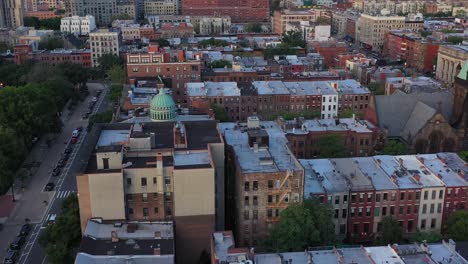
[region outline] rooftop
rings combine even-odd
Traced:
[[[468,187],[468,182],[464,178],[463,172],[461,175],[455,170],[452,169],[439,158],[438,154],[425,154],[423,155],[417,155],[418,159],[428,168],[432,171],[433,174],[437,175],[437,177],[443,181],[447,187],[451,187],[462,186]]]
[[[102,256],[95,256],[85,253],[78,253],[74,263],[77,264],[127,264],[131,263],[146,264],[171,264],[175,263],[174,258],[172,255],[154,256],[156,255],[130,255],[108,256],[110,255]]]
[[[286,127],[285,132],[292,134],[306,134],[310,132],[331,131],[353,131],[359,133],[372,133],[371,129],[375,127],[369,122],[365,120],[357,120],[354,118],[341,118],[339,119],[318,119],[304,120],[300,123],[294,120],[286,121]]]
[[[234,237],[231,231],[226,231],[222,232],[213,232],[212,242],[214,245],[214,252],[211,252],[217,260],[221,263],[240,263],[248,259],[247,253],[249,249],[243,248],[235,248],[235,244]]]
[[[206,82],[202,83],[201,82],[197,83],[187,83],[186,86],[188,96],[205,96],[210,97],[231,96],[240,96],[241,92],[236,82]]]
[[[374,263],[378,263],[397,264],[401,264],[405,263],[396,253],[390,246],[382,246],[378,247],[366,247],[365,250]]]
[[[324,193],[330,193],[347,192],[350,188],[349,182],[338,172],[330,160],[326,159],[309,159],[311,160],[300,159],[299,161],[304,168],[304,197],[309,197],[309,195]]]
[[[440,91],[442,87],[439,82],[431,78],[423,76],[412,78],[414,77],[390,77],[386,79],[386,84],[392,84],[394,88],[399,89],[405,93],[415,93],[424,92],[428,93]]]
[[[255,149],[249,145],[248,127],[245,123],[238,124],[234,123],[220,123],[218,124],[220,132],[224,135],[226,143],[233,147],[242,173],[271,172],[276,172],[290,170],[302,170],[288,147],[288,142],[283,132],[276,122],[270,121],[260,121],[260,129],[264,129],[268,136],[269,140],[268,146],[259,146]]]
[[[209,152],[207,151],[196,152],[188,151],[178,151],[174,153],[174,166],[177,168],[210,168],[211,166],[211,156]]]

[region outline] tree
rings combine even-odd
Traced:
[[[124,13],[121,13],[117,14],[113,16],[112,17],[112,21],[117,20],[133,20],[133,18],[128,14]]]
[[[53,36],[54,37],[49,37],[48,39],[44,40],[39,43],[39,49],[44,50],[52,50],[65,47],[64,46],[64,42],[62,38]]]
[[[402,239],[403,234],[403,230],[399,223],[396,219],[391,216],[385,216],[387,217],[383,217],[381,224],[382,224],[382,235],[381,240],[383,244],[388,244],[399,243]]]
[[[320,152],[319,157],[322,158],[339,158],[344,157],[346,156],[344,146],[344,140],[342,136],[338,134],[328,134],[321,136],[318,142],[318,144]]]
[[[459,157],[463,159],[464,161],[468,162],[468,151],[463,151],[458,153]]]
[[[39,243],[45,250],[49,263],[55,264],[64,263],[73,263],[74,258],[73,253],[74,249],[79,246],[81,239],[81,232],[78,201],[76,194],[72,194],[63,202],[60,215],[56,218],[56,222],[48,226],[39,238]]]
[[[222,60],[216,60],[209,63],[208,66],[212,68],[223,68],[227,67],[228,68],[232,68],[232,63],[230,61],[221,59]]]
[[[200,44],[198,45],[204,48],[207,47],[222,47],[227,46],[227,42],[224,40],[222,40],[211,38],[210,39],[206,39],[201,41],[197,44]]]
[[[40,29],[48,29],[58,31],[60,30],[61,20],[61,18],[59,17],[53,17],[55,18],[51,18],[40,20]]]
[[[419,32],[422,37],[424,38],[430,35],[431,35],[432,32],[423,30],[420,30]]]
[[[449,217],[447,223],[447,232],[450,238],[451,238],[457,241],[464,241],[468,239],[468,211],[460,210],[452,213]]]
[[[218,106],[212,103],[211,108],[213,111],[215,118],[221,122],[227,122],[231,121],[228,114],[223,108]]]
[[[354,109],[349,108],[347,109],[345,109],[338,114],[338,118],[352,118],[354,114],[355,115],[359,115],[360,114],[356,114],[353,110]]]
[[[456,11],[455,17],[460,18],[464,18],[466,14],[466,13],[464,9],[460,9]]]
[[[111,54],[105,54],[98,58],[98,60],[99,66],[101,70],[105,71],[105,72],[112,68],[112,66],[117,65],[122,65],[123,63],[122,59],[119,57],[115,55]]]
[[[79,85],[83,86],[87,81],[89,77],[89,73],[88,70],[79,64],[68,62],[66,62],[59,65],[58,69],[65,78],[74,85]]]
[[[397,140],[388,140],[388,142],[387,142],[382,150],[381,154],[386,155],[404,155],[408,154],[407,149],[407,147],[401,142]]]
[[[442,236],[440,233],[432,231],[428,232],[424,232],[418,231],[413,235],[412,240],[417,242],[420,243],[424,241],[425,241],[428,243],[438,243],[442,240]]]
[[[299,47],[304,48],[305,46],[305,42],[303,38],[302,33],[299,31],[291,31],[293,30],[283,33],[281,41],[283,42],[281,43],[289,47]]]
[[[99,113],[94,114],[89,117],[89,125],[92,126],[96,123],[110,123],[112,120],[113,113],[112,110],[107,110],[107,111]]]
[[[464,38],[463,37],[455,36],[449,36],[447,39],[448,42],[452,44],[456,45],[463,42]]]
[[[126,77],[126,73],[123,67],[119,65],[113,65],[107,72],[107,73],[110,78],[112,83],[117,84],[121,84],[125,83]]]
[[[251,23],[247,24],[244,28],[244,31],[249,32],[257,33],[261,33],[262,31],[262,27],[260,23]]]
[[[384,84],[376,83],[371,83],[368,85],[368,89],[374,93],[374,95],[384,95],[385,93],[385,88]]]
[[[162,47],[168,47],[170,46],[170,42],[168,40],[161,38],[157,39],[156,38],[155,42],[158,43],[159,46]]]
[[[279,0],[270,0],[270,13],[271,15],[276,11],[281,9],[280,5],[281,1]]]
[[[40,27],[40,22],[39,18],[35,17],[31,17],[27,16],[23,18],[23,22],[25,27],[32,27],[36,29],[39,29]]]
[[[309,199],[300,204],[293,204],[289,206],[280,213],[279,222],[272,227],[269,235],[263,242],[266,249],[272,252],[281,252],[302,251],[312,246],[329,245],[335,243],[335,236],[334,225],[332,221],[333,214],[330,208],[321,204],[315,199]]]
[[[111,87],[110,91],[108,95],[109,100],[113,102],[118,102],[118,101],[122,94],[123,86],[122,84],[112,84]]]

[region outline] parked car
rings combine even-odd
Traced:
[[[28,223],[25,224],[24,223],[20,231],[20,236],[27,236],[29,233],[31,229],[31,225]]]
[[[18,258],[18,252],[14,250],[8,250],[4,259],[3,263],[6,264],[12,264],[16,263],[16,262]]]
[[[52,173],[52,176],[58,176],[60,174],[61,170],[61,169],[57,167],[55,168],[54,169]]]
[[[58,161],[57,166],[58,167],[62,168],[63,167],[66,165],[66,159],[64,159],[63,157]]]
[[[80,132],[84,129],[82,128],[84,127],[80,126],[75,129],[76,130]]]
[[[64,152],[66,154],[70,154],[73,150],[73,148],[71,147],[67,147]]]
[[[92,102],[97,102],[98,98],[97,97],[93,97]]]
[[[14,241],[10,244],[10,249],[13,250],[20,250],[23,245],[25,241],[25,237],[23,236],[17,236]]]
[[[75,144],[78,140],[76,137],[72,137],[70,141],[71,144]]]
[[[48,182],[50,183],[47,183],[45,187],[45,191],[52,191],[54,189],[55,185],[53,182]]]
[[[56,214],[52,214],[48,217],[47,221],[46,221],[48,225],[51,225],[55,223],[56,219]]]

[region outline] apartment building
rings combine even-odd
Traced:
[[[443,82],[446,86],[451,87],[453,84],[456,76],[462,68],[465,61],[468,60],[468,45],[446,45],[439,47],[437,58],[436,78]]]
[[[167,80],[165,84],[167,88],[171,88],[175,100],[177,104],[188,104],[185,88],[185,84],[189,82],[199,82],[201,77],[201,60],[192,60],[185,55],[184,51],[180,50],[172,50],[168,51],[160,50],[157,45],[151,45],[145,50],[133,51],[127,54],[127,74],[128,78],[134,78],[138,79],[145,78],[153,78],[157,76]]]
[[[375,51],[382,51],[384,44],[384,39],[385,33],[391,30],[404,29],[410,29],[416,32],[422,29],[424,25],[423,21],[408,21],[405,17],[401,16],[375,16],[364,14],[362,14],[357,21],[356,26],[356,40],[362,45],[366,47]]]
[[[113,32],[108,30],[100,29],[100,30],[92,32],[89,35],[90,46],[91,52],[92,62],[92,66],[95,67],[99,66],[99,61],[98,63],[99,58],[106,54],[111,54],[119,57],[119,36],[118,32]]]
[[[165,39],[176,38],[193,38],[194,36],[194,28],[192,24],[183,22],[182,23],[168,24],[163,24],[160,29],[161,35],[161,37]]]
[[[162,0],[164,1],[156,0],[145,0],[144,3],[144,13],[146,16],[159,15],[178,15],[179,3],[177,0]]]
[[[91,51],[83,49],[84,50],[67,50],[61,49],[46,51],[48,50],[42,50],[34,51],[30,48],[23,49],[24,45],[19,45],[21,46],[15,47],[15,64],[20,65],[24,64],[31,61],[48,64],[49,65],[54,66],[58,65],[62,63],[69,62],[79,64],[85,68],[91,68]]]
[[[291,10],[288,9],[284,10],[280,10],[273,13],[272,19],[272,23],[273,31],[281,35],[286,32],[286,28],[288,23],[299,23],[302,21],[314,22],[320,17],[331,18],[331,14],[330,11],[323,9],[296,10]]]
[[[78,35],[90,35],[88,34],[96,29],[95,17],[88,15],[84,17],[75,16],[69,17],[65,17],[61,19],[60,31],[62,32],[75,34]]]
[[[156,34],[155,30],[154,29],[151,25],[129,24],[124,24],[120,26],[120,30],[122,35],[122,40],[127,41],[132,41],[145,39],[152,40],[156,39],[159,34]]]
[[[175,105],[171,97],[163,92],[153,98],[151,105],[151,116],[154,122],[136,123],[102,124],[94,127],[90,135],[90,144],[96,146],[92,151],[85,171],[77,176],[77,182],[82,230],[86,230],[86,225],[89,219],[98,217],[104,220],[152,221],[171,220],[175,222],[176,244],[181,253],[177,257],[183,264],[199,257],[203,249],[209,250],[209,237],[215,228],[222,228],[224,221],[224,145],[216,127],[216,122],[211,120],[199,121],[179,121],[175,113]],[[190,120],[187,116],[184,120]]]
[[[0,3],[0,28],[8,28],[15,29],[23,25],[24,7],[22,0],[2,0]]]
[[[429,2],[425,4],[425,12],[429,14],[446,13],[450,15],[452,12],[452,8],[454,7],[446,2]]]
[[[269,9],[269,1],[265,0],[258,0],[232,1],[228,0],[210,1],[210,2],[202,0],[183,0],[181,3],[181,14],[188,16],[230,16],[232,21],[236,23],[261,22],[268,22],[270,14]]]
[[[195,16],[171,15],[147,15],[146,18],[153,27],[158,28],[163,24],[168,23],[181,23],[183,22],[192,24],[194,29],[195,33],[203,35],[213,35],[217,34],[228,33],[231,27],[231,20],[230,16],[219,16],[215,15]]]
[[[336,40],[331,40],[327,41],[314,41],[309,43],[308,45],[316,52],[321,55],[324,59],[324,65],[327,67],[337,67],[336,62],[335,60],[338,55],[347,53],[348,51],[348,47],[346,43],[344,42],[340,42]]]
[[[70,0],[65,2],[66,11],[74,15],[81,16],[91,15],[94,17],[97,24],[102,25],[111,24],[113,16],[118,14],[117,11],[117,0],[108,0],[104,1],[100,0]]]
[[[279,213],[291,204],[302,202],[302,198],[304,170],[287,146],[287,140],[278,125],[274,122],[269,121],[260,122],[257,117],[250,117],[246,123],[219,123],[218,126],[227,144],[229,165],[226,185],[233,187],[227,194],[232,200],[235,213],[232,217],[237,239],[244,246],[251,246],[255,245],[268,234],[268,229],[279,220]]]
[[[288,140],[290,149],[297,158],[304,159],[316,158],[320,156],[321,146],[318,144],[323,136],[330,135],[337,135],[342,138],[343,148],[345,156],[368,156],[373,154],[375,149],[382,145],[383,136],[380,130],[368,121],[364,120],[357,120],[353,118],[306,120],[301,118],[297,120],[287,121],[281,119],[276,120],[285,133]]]

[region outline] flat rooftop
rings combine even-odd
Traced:
[[[439,158],[437,154],[426,154],[422,155],[417,155],[418,159],[423,162],[426,167],[430,169],[431,172],[444,182],[447,187],[452,187],[461,186],[468,187],[468,182],[464,178],[463,174],[460,176],[456,171],[452,169]]]
[[[395,159],[401,161],[403,165],[406,169],[408,173],[414,176],[419,175],[420,177],[420,185],[423,187],[443,187],[445,186],[444,182],[440,179],[418,160],[416,156],[412,155],[406,155],[404,156],[395,156]]]
[[[307,134],[310,132],[339,131],[353,131],[359,133],[372,133],[372,130],[369,129],[375,126],[364,120],[358,120],[351,118],[341,118],[339,119],[318,119],[304,120],[299,128],[295,128],[298,124],[294,120],[286,121],[286,133],[291,134]]]
[[[130,255],[108,256],[110,255],[102,256],[96,256],[81,252],[77,254],[74,264],[79,264],[127,264],[131,263],[146,264],[155,264],[153,263],[162,264],[171,264],[175,263],[174,261],[174,257],[170,255],[157,256],[153,255]]]
[[[231,231],[226,231],[222,232],[214,232],[212,236],[214,247],[214,252],[211,253],[222,263],[244,263],[242,262],[248,259],[247,257],[248,249],[246,248],[235,248],[235,244],[234,237]]]
[[[373,263],[380,263],[397,264],[401,264],[405,263],[396,253],[390,246],[382,246],[378,247],[366,247],[365,249],[370,258],[373,260]]]
[[[377,190],[391,190],[398,189],[398,185],[394,181],[379,165],[377,161],[372,157],[364,157],[360,158],[353,158],[357,163],[358,168],[363,172],[365,176],[369,177],[376,191]]]
[[[118,238],[125,239],[150,239],[155,238],[155,233],[159,234],[158,236],[165,239],[170,239],[174,238],[173,223],[168,221],[164,222],[150,222],[152,221],[138,222],[135,221],[122,223],[118,222],[106,222],[100,223],[96,220],[89,220],[84,233],[84,236],[88,236],[97,239],[109,239],[112,237],[111,233],[115,232]]]
[[[304,197],[308,197],[314,194],[329,193],[343,192],[347,192],[350,188],[349,182],[337,171],[335,167],[329,159],[300,159],[299,161],[304,168]]]
[[[198,152],[188,151],[177,151],[175,152],[174,153],[174,164],[175,168],[181,169],[186,168],[210,168],[211,166],[211,156],[209,152],[207,151]]]
[[[241,92],[236,82],[206,82],[202,83],[187,83],[186,86],[188,96],[200,96],[212,97],[235,96],[240,96]]]
[[[248,141],[248,131],[245,123],[238,124],[234,123],[218,123],[220,133],[224,135],[226,143],[233,147],[237,159],[242,173],[271,172],[276,172],[290,170],[302,170],[288,147],[288,141],[283,132],[276,122],[270,121],[260,121],[261,128],[265,130],[269,138],[269,147],[259,146],[258,151],[251,148]]]

